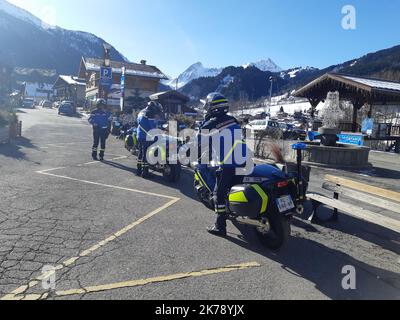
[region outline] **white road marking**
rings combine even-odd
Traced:
[[[87,184],[94,185],[125,191],[158,197],[170,200],[169,202],[139,219],[110,236],[94,245],[90,248],[80,253],[79,256],[73,257],[66,260],[54,268],[54,270],[37,277],[32,280],[26,285],[21,286],[9,294],[4,296],[0,300],[14,300],[31,299],[33,298],[40,299],[41,295],[25,295],[26,291],[37,285],[58,271],[74,264],[80,259],[89,255],[103,247],[109,243],[121,237],[134,228],[155,216],[157,214],[172,206],[180,200],[180,198],[174,197],[138,190],[103,184],[59,175],[48,173],[49,172],[65,168],[55,168],[36,172],[39,174],[55,177]]]
[[[96,164],[100,164],[103,162],[99,161],[91,161],[93,162],[89,162],[82,164],[76,165],[79,167],[80,167]],[[127,156],[119,156],[119,157],[108,160],[106,158],[106,161],[114,161],[119,160],[126,159],[129,157]]]

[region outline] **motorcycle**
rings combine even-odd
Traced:
[[[112,126],[111,133],[113,136],[119,136],[121,134],[122,124],[119,119],[120,118],[114,118],[112,122]]]
[[[158,163],[154,165],[149,165],[150,169],[156,172],[162,173],[164,178],[168,182],[177,182],[180,180],[181,172],[181,165],[178,159],[178,155],[170,154],[169,150],[175,150],[179,151],[181,144],[177,139],[166,135],[158,136],[158,139],[164,139],[158,145],[154,145],[149,148],[148,153],[152,155],[157,158],[161,155],[162,163]],[[132,155],[137,156],[139,155],[137,135],[137,128],[132,128],[126,132],[125,141],[125,147]]]
[[[300,214],[304,210],[303,204],[309,183],[309,168],[302,166],[301,151],[307,147],[303,144],[297,144],[292,147],[298,153],[297,166],[285,166],[282,170],[273,165],[256,165],[253,172],[250,176],[235,176],[235,183],[226,197],[229,219],[233,222],[253,227],[263,245],[270,249],[275,250],[279,249],[289,240],[291,233],[291,219],[296,212]],[[211,171],[206,165],[196,164],[194,184],[195,191],[200,201],[208,208],[214,211],[214,197],[213,193],[219,169]]]

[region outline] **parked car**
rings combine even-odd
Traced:
[[[33,98],[25,98],[22,103],[22,107],[24,108],[28,108],[33,109],[35,108],[35,102]]]
[[[257,136],[261,134],[265,134],[268,136],[279,139],[282,137],[282,130],[280,127],[278,122],[273,120],[266,119],[264,120],[256,120],[249,123],[246,127],[248,129],[254,134]]]
[[[292,124],[287,123],[283,122],[280,122],[279,125],[283,133],[283,138],[286,139],[295,140],[299,140],[299,139],[303,141],[306,139],[307,135],[306,131],[299,128],[297,128]]]
[[[58,112],[59,115],[63,114],[66,115],[71,116],[75,114],[75,109],[72,103],[68,102],[62,102],[59,107]]]
[[[53,106],[51,102],[47,100],[43,100],[40,105],[42,108],[52,109]]]

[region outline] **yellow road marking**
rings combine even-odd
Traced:
[[[42,296],[34,295],[23,295],[28,290],[37,285],[44,280],[49,278],[56,272],[75,263],[80,259],[89,255],[103,247],[109,243],[119,238],[137,226],[143,223],[164,210],[170,207],[181,200],[179,198],[132,189],[109,185],[63,176],[48,173],[48,172],[58,170],[64,168],[55,168],[42,171],[38,171],[39,174],[50,176],[78,182],[126,191],[158,197],[159,198],[169,199],[169,202],[139,219],[98,243],[94,245],[90,248],[80,253],[79,256],[70,258],[57,266],[53,270],[43,274],[34,279],[27,284],[20,287],[0,299],[1,300],[19,300],[26,299],[39,298]]]
[[[55,295],[60,297],[83,294],[101,292],[119,289],[130,288],[152,284],[159,283],[174,281],[189,278],[203,277],[218,274],[249,269],[254,268],[261,267],[260,263],[254,262],[240,264],[227,266],[222,268],[208,269],[200,271],[181,273],[171,275],[155,277],[151,278],[128,281],[96,286],[91,286],[83,288],[67,290],[63,291],[56,291]],[[37,294],[35,295],[28,296],[25,298],[34,299],[38,299],[45,296]]]

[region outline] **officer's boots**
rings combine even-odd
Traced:
[[[141,177],[145,179],[147,179],[149,176],[149,169],[148,164],[142,164],[142,168]]]
[[[218,213],[217,218],[215,225],[207,230],[210,234],[217,236],[226,237],[227,235],[227,223],[226,223],[228,216],[226,213]]]
[[[99,155],[100,161],[104,161],[105,152],[104,151],[100,151]]]
[[[136,176],[141,177],[142,173],[142,164],[139,160],[137,166]]]
[[[93,151],[92,154],[92,158],[94,161],[98,161],[97,155],[97,151]]]

